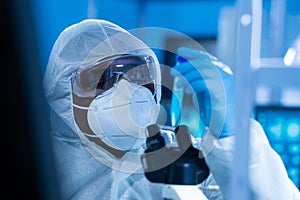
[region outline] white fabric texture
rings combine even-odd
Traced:
[[[271,199],[274,200],[284,200],[282,199],[296,200],[300,200],[300,192],[289,178],[283,163],[278,154],[271,148],[264,131],[259,123],[251,118],[249,133],[250,133],[249,142],[249,175],[250,199],[267,200]],[[228,196],[229,186],[230,188],[229,181],[235,146],[234,147],[235,136],[230,136],[232,137],[223,138],[219,140],[212,150],[206,157],[206,161],[225,197]]]

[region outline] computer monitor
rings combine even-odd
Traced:
[[[274,149],[278,153],[282,159],[285,166],[288,174],[291,179],[300,190],[300,107],[292,107],[270,106],[257,106],[255,109],[255,117],[261,124],[269,140],[270,144]]]

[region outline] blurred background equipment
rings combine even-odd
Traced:
[[[41,67],[38,55],[38,52],[31,12],[32,6],[29,1],[2,0],[0,5],[1,35],[1,47],[2,75],[1,79],[2,105],[2,120],[1,131],[2,135],[1,180],[3,182],[2,195],[12,199],[60,199],[58,187],[56,180],[56,173],[52,156],[52,151],[49,134],[49,125],[47,109],[41,86]]]
[[[294,167],[299,167],[297,159],[299,155],[298,125],[300,101],[300,85],[298,80],[300,73],[300,65],[296,62],[296,58],[300,49],[297,49],[297,43],[300,32],[299,27],[300,22],[299,19],[300,10],[298,1],[292,0],[279,1],[273,0],[269,1],[255,0],[251,2],[240,0],[237,5],[237,26],[238,24],[236,45],[237,51],[233,68],[236,74],[237,85],[236,86],[236,99],[238,116],[244,123],[236,123],[236,128],[246,134],[240,135],[237,139],[237,147],[240,152],[235,154],[236,160],[233,169],[234,172],[232,178],[233,189],[231,193],[235,195],[237,199],[246,199],[248,191],[246,185],[240,186],[239,177],[247,177],[247,157],[248,127],[246,119],[253,116],[261,122],[268,138],[277,153],[281,156],[289,176],[299,189],[299,173]],[[292,151],[284,151],[279,147],[292,148]],[[291,144],[291,136],[294,142]],[[223,35],[225,39],[226,30]],[[294,164],[290,164],[292,159]],[[294,29],[295,25],[298,27]]]

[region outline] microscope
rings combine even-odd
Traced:
[[[145,176],[151,182],[164,184],[163,193],[162,195],[165,200],[191,200],[196,199],[205,200],[207,199],[198,185],[209,176],[209,169],[200,150],[192,146],[192,139],[187,126],[183,124],[172,129],[164,129],[155,124],[147,126],[147,131],[146,148],[141,157],[142,164]],[[168,143],[167,143],[163,133],[166,131],[173,132],[175,136],[174,140]]]

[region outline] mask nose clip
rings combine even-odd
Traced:
[[[114,81],[114,85],[115,84],[122,79],[125,79],[126,81],[130,82],[130,80],[124,72],[113,72]]]
[[[99,81],[97,86],[98,87],[96,88],[101,90],[98,92],[96,92],[96,96],[100,95],[104,89],[105,90],[106,90],[110,88],[117,83],[122,79],[128,80],[130,79],[126,78],[126,74],[122,72],[113,72],[110,74],[104,73],[105,77],[103,81]]]

